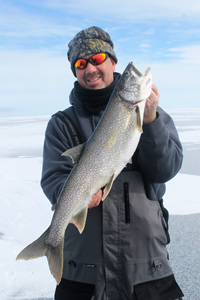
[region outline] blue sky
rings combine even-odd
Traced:
[[[113,40],[118,61],[116,71],[122,72],[129,62],[133,61],[138,69],[143,73],[149,65],[152,71],[153,83],[157,85],[161,95],[159,105],[165,109],[176,108],[191,108],[200,107],[200,85],[199,81],[200,71],[200,0],[170,0],[166,1],[152,0],[97,1],[85,0],[38,0],[0,1],[0,117],[34,115],[50,115],[69,106],[68,97],[75,79],[70,69],[66,54],[68,49],[67,45],[77,32],[94,25],[102,28],[108,32]]]

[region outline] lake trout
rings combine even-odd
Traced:
[[[152,78],[150,68],[148,68],[144,74],[140,73],[131,61],[127,66],[113,92],[103,115],[94,132],[86,143],[67,150],[63,155],[69,156],[75,164],[66,181],[57,202],[51,223],[48,229],[36,240],[19,253],[16,259],[23,259],[27,260],[43,256],[47,256],[50,270],[58,284],[62,278],[63,266],[63,251],[65,231],[69,223],[73,223],[78,229],[81,234],[84,229],[88,211],[88,207],[93,195],[100,189],[105,187],[103,193],[102,200],[105,199],[112,187],[113,182],[122,170],[128,163],[133,155],[138,145],[142,131],[143,118],[145,103],[151,92]]]

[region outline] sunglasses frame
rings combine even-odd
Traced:
[[[74,65],[76,69],[81,70],[85,69],[87,66],[89,61],[92,65],[97,66],[101,64],[106,61],[109,57],[108,53],[104,52],[98,52],[100,53],[96,53],[91,56],[92,57],[85,59],[87,58],[78,58],[75,63]],[[94,56],[98,54],[104,54],[106,55],[105,60],[104,59],[101,63],[97,64],[92,63],[92,61],[90,59]],[[85,60],[86,62],[86,64],[84,68],[79,68],[75,66],[77,61],[80,59]]]

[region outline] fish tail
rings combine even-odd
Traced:
[[[57,282],[57,284],[59,284],[61,280],[63,271],[63,252],[64,240],[62,240],[62,242],[55,247],[49,246],[49,248],[46,256],[47,256],[48,261],[50,270]]]
[[[16,259],[17,260],[24,259],[22,260],[27,260],[37,258],[44,256],[46,256],[48,261],[49,267],[52,274],[56,280],[59,285],[60,280],[61,281],[63,269],[63,250],[64,240],[59,244],[55,247],[52,246],[46,243],[45,240],[50,230],[50,226],[39,238],[32,243],[30,244],[19,253]]]
[[[49,232],[50,228],[48,228],[39,238],[30,244],[21,251],[18,255],[16,259],[17,260],[22,259],[27,260],[36,258],[41,257],[47,255],[48,249],[48,244],[45,243],[45,239]]]

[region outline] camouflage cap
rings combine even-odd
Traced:
[[[76,76],[74,63],[75,64],[76,60],[90,54],[100,53],[101,52],[105,52],[109,54],[113,60],[117,63],[117,58],[114,51],[113,50],[114,46],[108,33],[107,33],[100,28],[94,26],[87,29],[85,29],[76,34],[75,36],[68,45],[69,49],[67,54],[68,56],[68,60],[70,61],[73,74]]]

